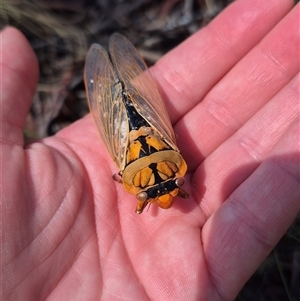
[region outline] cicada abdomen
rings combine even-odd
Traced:
[[[152,78],[143,60],[136,49],[125,37],[116,33],[110,38],[109,53],[102,47],[96,44],[92,45],[87,57],[85,69],[85,82],[89,106],[101,136],[111,156],[119,168],[122,183],[126,191],[135,195],[137,199],[136,213],[141,213],[149,203],[156,204],[160,207],[165,209],[171,206],[176,195],[183,198],[189,197],[187,193],[181,188],[184,183],[184,176],[187,170],[187,166],[176,145],[174,132],[167,112],[155,82]]]

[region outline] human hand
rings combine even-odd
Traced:
[[[36,59],[27,41],[16,29],[8,28],[1,33],[2,45],[1,65],[2,75],[1,107],[2,215],[2,300],[232,300],[247,280],[275,245],[299,211],[298,88],[299,83],[298,42],[299,37],[297,8],[291,9],[293,1],[257,1],[241,0],[234,3],[206,27],[161,59],[151,70],[163,92],[178,139],[178,145],[189,167],[184,188],[191,193],[189,200],[175,199],[173,206],[166,211],[153,206],[141,215],[135,215],[135,197],[126,193],[121,185],[112,180],[112,175],[118,171],[105,149],[90,114],[54,136],[24,146],[23,129],[38,76]]]

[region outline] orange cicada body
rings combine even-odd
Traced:
[[[162,208],[169,208],[173,202],[173,198],[177,195],[185,199],[188,195],[181,187],[184,183],[184,176],[187,170],[187,166],[176,145],[174,132],[167,112],[155,82],[151,76],[146,65],[136,49],[125,37],[116,33],[110,38],[109,53],[97,43],[92,45],[87,57],[85,69],[85,82],[89,107],[105,145],[112,158],[118,166],[122,183],[126,191],[135,195],[137,199],[136,213],[142,213],[147,204],[152,203]]]

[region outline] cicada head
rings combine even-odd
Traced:
[[[141,214],[148,204],[155,204],[161,208],[163,209],[167,209],[171,207],[173,203],[174,197],[177,195],[182,198],[186,198],[190,195],[181,188],[180,187],[185,183],[184,178],[180,177],[174,181],[170,181],[166,186],[166,190],[157,191],[157,189],[150,189],[149,192],[143,191],[136,194],[136,197],[138,201],[136,207],[136,211],[134,211],[138,214]],[[155,192],[159,195],[154,198],[149,198],[149,195],[153,194],[153,192]],[[177,188],[173,189],[172,191],[168,191],[168,189],[172,189],[176,184]],[[163,186],[165,185],[161,185],[161,187]],[[166,194],[161,194],[164,193]]]

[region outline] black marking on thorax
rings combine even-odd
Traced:
[[[139,158],[151,155],[152,154],[159,151],[163,151],[162,150],[158,150],[148,144],[147,145],[146,138],[148,136],[139,136],[136,140],[140,142],[142,146],[140,153]]]
[[[159,175],[157,169],[157,163],[151,163],[149,166],[149,167],[152,171],[154,175],[155,179],[155,183],[160,183],[164,181]]]

